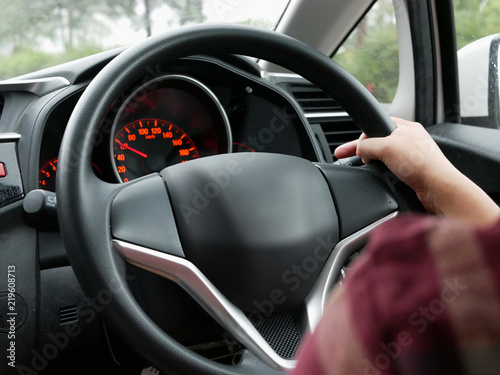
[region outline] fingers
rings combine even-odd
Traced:
[[[377,138],[367,138],[360,142],[357,149],[357,155],[360,156],[365,164],[369,163],[372,160],[380,160],[384,162],[384,153],[386,148],[387,138],[375,137]]]
[[[379,160],[383,161],[383,155],[385,148],[381,148],[387,145],[383,138],[370,138],[369,140],[363,132],[358,140],[351,141],[337,147],[334,153],[335,157],[339,159],[356,155],[361,157],[364,163],[367,163],[372,160]],[[391,116],[391,119],[397,128],[406,127],[412,127],[419,124],[408,121],[397,117]],[[366,144],[365,144],[368,140],[370,141]]]
[[[356,155],[356,151],[359,143],[363,140],[367,138],[363,132],[358,139],[353,141],[351,141],[337,147],[334,152],[335,156],[339,159]]]
[[[422,127],[422,125],[420,123],[414,122],[399,118],[399,117],[390,116],[391,119],[396,127],[396,128],[404,126],[409,127]]]
[[[359,141],[359,139],[346,143],[341,145],[336,148],[334,153],[337,158],[339,159],[347,157],[354,156],[356,153],[357,146]]]

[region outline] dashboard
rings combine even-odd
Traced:
[[[195,56],[148,68],[141,77],[122,92],[115,93],[116,99],[102,119],[100,129],[93,140],[90,172],[105,182],[119,184],[183,163],[227,153],[275,153],[295,156],[314,162],[331,162],[334,145],[359,137],[360,131],[349,116],[318,88],[297,75],[266,75],[254,61],[240,56]],[[60,147],[72,114],[86,88],[103,67],[122,51],[114,50],[0,83],[0,210],[5,214],[0,217],[2,230],[9,235],[3,237],[4,250],[0,255],[6,263],[20,265],[16,271],[20,280],[18,292],[26,303],[21,320],[25,326],[17,335],[19,358],[31,358],[30,349],[50,344],[50,333],[59,331],[67,324],[77,321],[83,333],[72,340],[65,353],[75,352],[81,360],[81,348],[92,348],[93,357],[99,351],[105,358],[110,346],[115,350],[120,347],[113,335],[103,330],[100,320],[83,321],[77,312],[90,308],[71,267],[59,231],[55,197]],[[228,358],[225,345],[213,351],[205,349],[205,344],[222,337],[221,328],[187,295],[174,284],[127,265],[127,282],[142,307],[157,324],[179,342],[210,358]],[[119,358],[125,363],[130,356],[127,348]],[[73,357],[66,353],[63,360],[73,365]],[[34,205],[27,210],[29,195]],[[2,336],[0,343],[5,346],[7,338]]]
[[[95,140],[92,164],[94,173],[106,182],[127,182],[176,164],[223,153],[256,152],[278,153],[296,156],[312,161],[320,161],[321,157],[314,144],[314,135],[303,113],[289,94],[261,77],[258,69],[251,60],[241,57],[230,56],[231,64],[216,58],[199,56],[187,58],[167,66],[159,65],[151,69],[125,92],[119,94],[115,102],[102,122],[101,129]],[[54,102],[44,122],[38,164],[38,188],[54,192],[57,171],[58,153],[66,125],[79,98],[85,89],[85,85],[71,89]]]

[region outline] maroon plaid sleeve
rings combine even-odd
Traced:
[[[292,375],[311,374],[364,374],[368,375],[391,374],[454,374],[495,374],[500,372],[500,224],[481,230],[433,217],[407,217],[391,221],[376,231],[344,285],[334,290],[325,310],[325,314],[314,334],[307,339],[300,351],[298,365]]]

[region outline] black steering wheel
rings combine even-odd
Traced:
[[[286,36],[245,26],[223,25],[202,25],[188,27],[150,38],[126,50],[109,63],[92,81],[77,104],[65,132],[58,165],[57,188],[59,222],[68,256],[80,283],[89,296],[107,295],[102,318],[129,343],[133,343],[142,356],[161,371],[191,374],[275,374],[294,367],[294,360],[280,357],[261,336],[244,313],[255,299],[261,301],[277,290],[283,293],[273,297],[280,309],[294,309],[304,305],[309,327],[313,328],[322,314],[323,303],[350,248],[359,245],[373,227],[397,214],[402,205],[394,189],[375,173],[364,169],[312,163],[296,157],[272,154],[227,154],[204,158],[177,165],[125,184],[110,184],[99,179],[92,173],[91,156],[102,121],[117,98],[152,67],[194,55],[240,54],[257,57],[280,65],[304,77],[325,91],[341,105],[368,136],[387,136],[395,127],[386,113],[362,85],[331,59],[305,44]],[[126,262],[163,276],[178,283],[218,322],[247,348],[239,364],[230,366],[211,361],[185,348],[160,329],[144,312],[133,297],[125,279]],[[193,206],[193,190],[202,191],[218,177],[220,184],[213,187],[209,203],[186,216],[184,209]],[[283,291],[283,273],[301,264],[308,277]]]

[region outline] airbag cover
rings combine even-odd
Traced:
[[[179,234],[186,258],[194,263],[215,285],[228,298],[245,312],[258,311],[265,313],[290,309],[299,305],[310,290],[328,255],[339,239],[338,219],[330,191],[322,173],[310,162],[296,157],[283,155],[259,153],[241,153],[220,155],[191,161],[164,169],[161,174],[167,184],[178,226]]]

